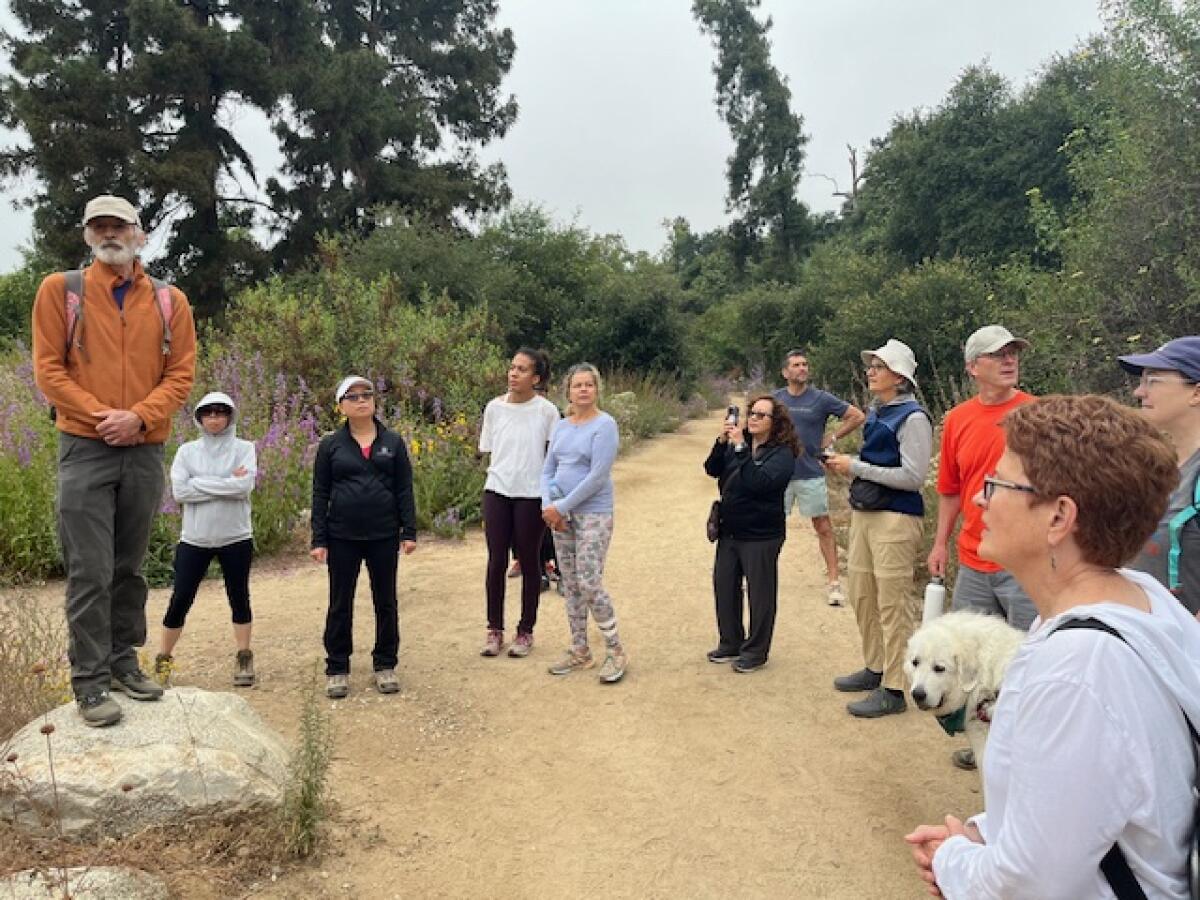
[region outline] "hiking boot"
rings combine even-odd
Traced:
[[[400,688],[400,684],[394,669],[388,669],[376,670],[374,673],[374,680],[376,688],[380,694],[390,694],[399,692]]]
[[[86,695],[77,699],[77,708],[81,717],[86,725],[93,727],[103,727],[110,726],[118,722],[122,717],[122,711],[120,707],[107,692],[100,692]]]
[[[508,650],[508,657],[523,658],[529,655],[533,646],[533,638],[532,634],[518,632],[514,641],[510,646]]]
[[[759,670],[767,664],[767,660],[756,661],[744,659],[740,657],[733,662],[731,667],[734,672],[741,673],[747,673]]]
[[[627,658],[623,650],[617,648],[609,651],[600,669],[598,676],[600,682],[610,684],[619,682],[624,676],[627,666]]]
[[[154,678],[162,687],[166,688],[170,687],[171,676],[174,670],[174,666],[173,655],[160,653],[156,655],[154,666]]]
[[[872,691],[879,687],[882,681],[882,673],[865,668],[850,675],[835,678],[833,684],[835,689],[842,692],[853,692]]]
[[[957,750],[952,753],[951,758],[953,765],[961,769],[971,771],[976,770],[977,766],[975,755],[972,749],[968,747]]]
[[[594,658],[587,648],[579,649],[572,648],[567,650],[560,661],[548,667],[548,673],[555,675],[567,675],[575,671],[594,667]]]
[[[503,632],[499,630],[488,629],[485,643],[479,654],[485,657],[495,657],[500,655],[503,645]]]
[[[349,692],[349,675],[346,673],[327,675],[326,692],[327,697],[331,699],[341,699],[346,697]]]
[[[138,668],[128,672],[111,674],[111,689],[125,694],[136,700],[145,701],[159,700],[163,695],[164,691],[163,687],[150,678]]]
[[[707,652],[706,657],[710,663],[719,664],[731,663],[735,661],[739,658],[739,652],[735,650],[724,650],[719,647]]]
[[[844,605],[846,601],[844,592],[840,582],[830,582],[826,588],[828,605],[832,607],[839,607]]]
[[[254,685],[256,681],[253,658],[253,652],[249,650],[239,650],[236,654],[233,681],[234,687],[249,687]]]
[[[847,709],[852,715],[862,718],[876,718],[894,714],[903,713],[906,709],[906,702],[903,696],[895,694],[885,688],[879,687],[874,690],[865,698],[848,704]]]

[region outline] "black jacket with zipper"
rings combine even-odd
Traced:
[[[748,448],[739,454],[732,443],[717,440],[704,464],[705,472],[718,479],[721,496],[720,535],[740,540],[766,540],[784,537],[786,533],[784,498],[794,467],[794,457],[789,447],[776,444],[763,446],[756,456]]]
[[[359,445],[350,432],[348,423],[320,440],[314,466],[312,501],[312,547],[327,547],[330,538],[341,540],[378,540],[398,536],[401,541],[416,541],[416,515],[412,479],[412,469],[403,438],[375,419],[377,435],[370,449],[370,459],[365,459]]]

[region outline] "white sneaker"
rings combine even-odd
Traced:
[[[829,606],[834,607],[844,606],[846,599],[840,582],[827,583],[827,601]]]

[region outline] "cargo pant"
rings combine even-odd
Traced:
[[[66,604],[73,692],[77,698],[109,689],[112,673],[138,669],[137,648],[145,644],[147,584],[141,572],[154,518],[162,503],[165,479],[162,444],[146,444],[130,447],[111,447],[102,441],[59,433],[57,499],[58,531],[66,572]]]
[[[917,598],[914,583],[914,567],[923,539],[923,518],[890,511],[854,511],[852,515],[847,566],[849,600],[855,612],[862,641],[864,662],[867,669],[883,673],[882,684],[885,688],[903,691],[907,685],[902,665],[906,646],[915,627]]]

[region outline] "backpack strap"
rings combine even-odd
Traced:
[[[162,353],[164,357],[170,355],[172,338],[170,324],[173,312],[173,299],[169,284],[157,278],[150,276],[154,291],[156,303],[162,323]]]
[[[1192,502],[1177,513],[1170,521],[1168,527],[1170,549],[1168,557],[1168,588],[1174,592],[1178,592],[1181,587],[1179,569],[1182,552],[1182,531],[1187,524],[1200,513],[1200,474],[1194,482],[1193,497]]]
[[[84,293],[84,279],[82,270],[77,269],[64,272],[65,286],[64,301],[66,321],[66,337],[64,355],[64,363],[69,355],[73,342],[77,348],[82,351],[82,340],[76,341],[77,330],[81,326],[84,313],[83,299]]]
[[[1114,843],[1101,861],[1100,868],[1118,900],[1148,900],[1118,843]],[[1113,636],[1130,646],[1122,634],[1115,628],[1096,618],[1088,617],[1067,620],[1051,631],[1050,635],[1065,630],[1079,629],[1098,630]],[[1190,731],[1194,754],[1200,738],[1185,712],[1184,717]],[[1197,851],[1195,829],[1189,844],[1189,865],[1193,864]],[[1189,877],[1193,897],[1197,887],[1190,872]],[[1197,777],[1200,780],[1200,760],[1198,760]]]

